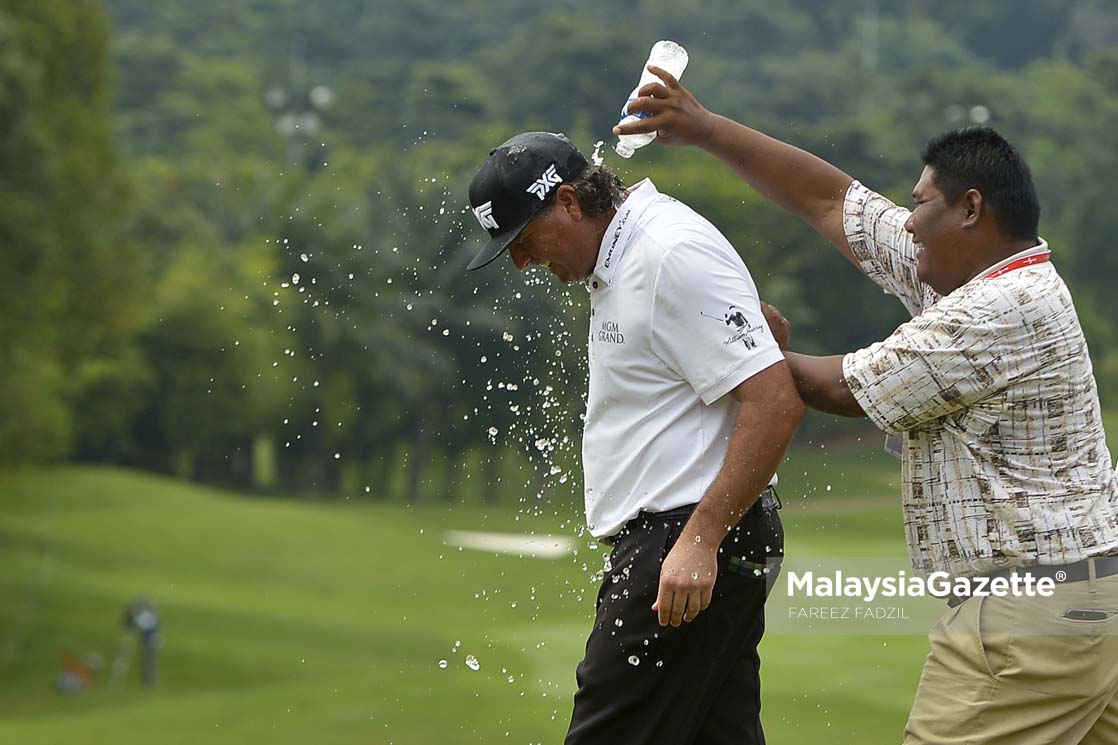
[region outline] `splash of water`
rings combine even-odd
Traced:
[[[604,162],[604,156],[600,153],[605,141],[599,140],[595,145],[591,160],[595,166],[602,166]]]

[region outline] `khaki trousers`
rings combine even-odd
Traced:
[[[1118,574],[1099,579],[1057,585],[1053,597],[972,597],[939,618],[929,635],[931,645],[905,731],[904,745],[1118,745]],[[1069,609],[1106,611],[1104,620],[1075,620],[1064,617]]]

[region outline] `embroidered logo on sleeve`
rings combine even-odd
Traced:
[[[701,316],[721,322],[732,329],[732,334],[722,343],[727,346],[740,342],[744,344],[747,349],[754,349],[758,346],[753,334],[764,329],[762,325],[753,326],[738,306],[731,305],[725,313],[720,317],[700,312]]]

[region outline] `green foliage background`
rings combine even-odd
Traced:
[[[586,295],[501,264],[468,276],[463,270],[482,233],[465,207],[465,184],[490,148],[522,129],[565,130],[587,152],[604,139],[608,164],[631,181],[647,176],[712,219],[742,252],[764,297],[790,315],[802,350],[838,353],[883,337],[904,313],[804,226],[771,207],[705,154],[650,146],[626,163],[611,155],[609,129],[654,40],[676,38],[692,52],[684,82],[711,108],[814,151],[899,201],[907,201],[925,139],[982,113],[1020,147],[1033,169],[1043,206],[1042,229],[1075,296],[1107,409],[1118,406],[1118,334],[1114,326],[1118,175],[1118,10],[1110,0],[994,2],[845,0],[666,2],[356,0],[0,0],[0,564],[0,742],[553,742],[562,736],[603,549],[580,533],[579,434],[585,384]],[[765,639],[765,725],[773,742],[895,742],[902,728],[927,642],[917,636],[799,636],[770,633]],[[790,556],[904,556],[895,467],[866,427],[815,416],[804,425],[780,477]],[[118,611],[140,591],[151,593],[165,617],[160,686],[150,692],[105,671],[87,694],[67,699],[51,691],[61,654],[123,650]],[[577,535],[575,555],[548,563],[448,548],[443,530],[463,528]],[[335,498],[328,504],[246,497],[247,491]],[[180,477],[176,479],[91,464],[118,464]],[[232,493],[183,483],[186,479],[233,487]],[[483,660],[476,673],[461,663],[468,652]]]
[[[1109,287],[1118,259],[1108,248],[1118,224],[1111,198],[1118,186],[1118,10],[1103,0],[973,4],[734,0],[695,7],[665,2],[382,2],[77,0],[4,0],[0,7],[0,264],[9,289],[0,298],[4,364],[0,366],[0,457],[9,462],[69,460],[122,463],[210,482],[272,490],[451,499],[487,490],[506,462],[517,463],[516,489],[541,490],[576,466],[583,380],[584,295],[498,266],[467,276],[462,269],[481,234],[465,207],[464,185],[490,147],[529,127],[566,131],[587,151],[604,139],[652,41],[673,37],[692,51],[685,82],[709,107],[825,156],[868,184],[904,202],[920,169],[917,152],[927,137],[986,112],[1030,160],[1044,206],[1042,229],[1077,300],[1105,401],[1118,398],[1118,346]],[[904,313],[803,226],[768,205],[706,155],[653,146],[626,163],[607,153],[607,163],[631,180],[647,176],[712,219],[742,252],[763,294],[792,318],[800,348],[818,352],[845,351],[886,335]],[[577,500],[578,478],[570,477],[559,491]],[[818,419],[807,431],[826,436]]]

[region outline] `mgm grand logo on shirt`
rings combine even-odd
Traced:
[[[625,344],[625,338],[623,334],[619,329],[618,323],[614,321],[601,321],[597,331],[597,340],[603,342],[617,344]]]

